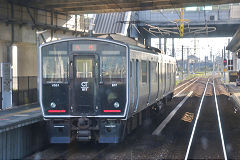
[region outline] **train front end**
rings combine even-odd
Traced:
[[[50,139],[50,143],[70,143],[72,139],[76,139],[80,141],[96,140],[102,143],[118,143],[121,139],[123,131],[123,119],[126,119],[128,107],[128,47],[124,44],[109,40],[89,38],[77,39],[57,41],[40,46],[39,51],[39,99],[41,106],[44,119],[48,120]]]

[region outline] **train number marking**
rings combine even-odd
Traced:
[[[112,84],[112,87],[117,87],[117,84]]]
[[[59,84],[52,84],[52,87],[59,87]]]
[[[81,86],[82,91],[87,91],[89,87],[88,86],[88,82],[83,82],[82,81]]]

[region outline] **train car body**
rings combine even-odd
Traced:
[[[39,99],[44,119],[48,120],[50,139],[50,143],[69,143],[74,139],[81,141],[96,140],[100,143],[118,143],[123,139],[128,131],[134,128],[134,124],[141,124],[144,110],[162,101],[168,97],[171,97],[175,86],[175,78],[176,62],[174,58],[145,49],[136,46],[132,46],[121,42],[107,39],[89,38],[75,38],[51,42],[39,46]]]

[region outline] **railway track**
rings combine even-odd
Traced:
[[[186,85],[187,85],[186,87],[185,87],[172,97],[177,97],[178,96],[182,93],[188,88],[193,85],[193,84],[199,80],[199,78],[194,79],[196,78],[192,79],[192,80],[186,83],[185,83],[182,85],[178,87],[180,88]],[[189,82],[192,82],[188,85],[186,84],[190,83]]]
[[[109,151],[112,147],[112,145],[110,144],[106,145],[105,145],[97,150],[95,150],[89,154],[88,155],[88,156],[83,157],[90,160],[102,159],[105,156],[103,155]],[[184,83],[179,86],[175,89],[175,91],[177,90],[179,91],[175,93],[174,97],[176,97],[180,95],[182,93],[187,89],[190,87],[200,79],[196,77],[196,78],[191,79],[191,80]],[[75,147],[71,147],[71,148],[61,153],[57,154],[50,158],[51,159],[56,159],[54,160],[61,159],[68,159],[68,158],[73,156],[70,156],[76,153],[76,151]]]
[[[59,152],[59,148],[55,148],[53,152],[49,152],[50,156],[46,156],[46,154],[42,153],[41,159],[47,157],[47,159],[115,159],[175,159],[198,159],[202,158],[207,159],[227,159],[228,157],[229,151],[225,151],[229,148],[225,143],[225,137],[229,137],[229,134],[226,134],[221,130],[226,128],[226,118],[221,118],[223,107],[227,105],[230,102],[222,103],[223,99],[219,98],[220,91],[219,87],[212,78],[207,79],[203,78],[195,78],[180,85],[175,91],[175,95],[172,102],[166,106],[163,113],[156,115],[157,119],[152,121],[148,125],[147,127],[142,126],[129,135],[123,143],[112,145],[111,144],[105,145],[89,143],[71,145],[71,147],[66,147]],[[152,136],[153,131],[170,115],[172,116],[167,124],[161,129],[160,133]],[[193,122],[186,122],[181,119],[184,113],[188,112],[194,114]],[[173,116],[172,111],[177,108],[180,110],[176,110]],[[226,143],[234,143],[228,139]],[[225,124],[220,124],[222,120]],[[226,102],[227,96],[224,97]],[[182,101],[182,106],[179,106]],[[230,159],[233,156],[229,155]],[[218,105],[218,100],[220,104]],[[216,94],[217,91],[218,97]]]
[[[191,135],[189,141],[185,157],[184,159],[186,160],[190,158],[195,158],[193,154],[198,152],[195,150],[199,150],[199,146],[203,145],[199,143],[205,143],[205,147],[208,148],[210,147],[206,145],[211,145],[218,144],[216,145],[211,147],[215,147],[217,150],[217,157],[222,159],[224,157],[225,160],[227,160],[227,154],[225,146],[224,137],[222,129],[221,118],[219,113],[218,100],[216,94],[215,81],[213,77],[212,79],[208,79],[208,80],[205,87],[201,100],[198,110],[197,114],[193,127]],[[218,128],[213,128],[213,129],[208,128],[208,132],[213,132],[214,136],[216,136],[214,139],[215,139],[215,143],[211,144],[208,143],[208,138],[212,135],[203,135],[207,133],[201,132],[201,130],[205,128],[206,130],[206,125],[198,125],[200,120],[199,120],[200,115],[202,110],[203,110],[208,107],[212,107],[213,110],[215,107],[215,114],[218,116],[213,116],[218,119],[211,119],[209,122],[212,124],[216,124],[216,120],[217,120]],[[212,88],[213,96],[208,98],[210,100],[207,100],[206,95],[207,89],[211,87]],[[221,143],[222,148],[223,149],[219,148],[219,140]],[[218,152],[222,150],[222,153],[222,154]],[[203,137],[208,137],[204,140]],[[202,120],[203,116],[202,114],[201,118]],[[217,129],[218,133],[217,135],[216,129]],[[206,157],[204,158],[208,158],[210,157]],[[212,102],[208,101],[211,100]],[[218,134],[219,137],[217,137]]]
[[[188,81],[187,81],[184,83],[176,87],[174,90],[175,91],[179,89],[189,83],[197,79],[200,79],[196,77],[194,77],[194,78]]]

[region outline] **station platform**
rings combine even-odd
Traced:
[[[229,82],[231,83],[226,83],[225,86],[227,87],[229,94],[230,92],[231,97],[234,101],[234,103],[235,103],[238,110],[240,110],[240,86],[236,86],[236,83],[234,82]]]
[[[28,104],[30,105],[26,105],[14,107],[13,108],[4,110],[0,110],[0,133],[3,132],[16,128],[24,126],[38,122],[43,120],[41,110],[39,104]]]

